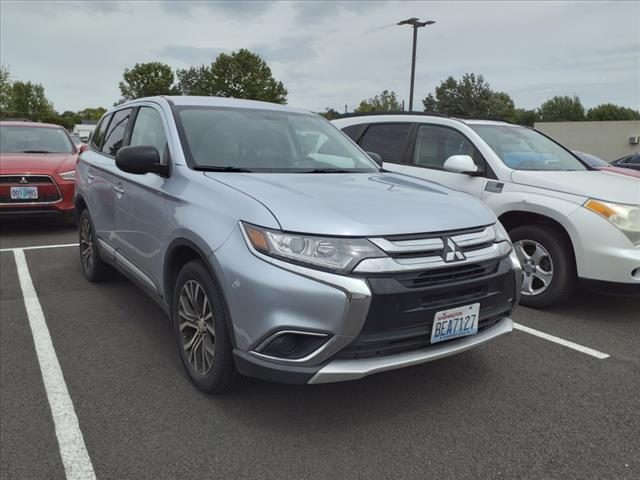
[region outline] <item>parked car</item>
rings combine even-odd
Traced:
[[[593,170],[561,145],[533,129],[503,122],[459,119],[427,114],[360,115],[333,120],[336,124],[365,150],[375,152],[381,156],[386,170],[428,179],[449,187],[470,193],[486,202],[509,232],[525,272],[521,303],[533,307],[546,307],[562,303],[567,299],[579,281],[590,288],[611,293],[640,295],[640,184],[637,179]]]
[[[75,164],[77,157],[77,151],[65,129],[59,125],[25,122],[0,122],[0,215],[47,215],[52,214],[60,216],[68,223],[74,223]]]
[[[85,141],[84,141],[76,134],[70,134],[70,137],[74,145],[78,151],[79,151],[82,146],[83,145],[87,142]]]
[[[635,154],[629,155],[613,161],[612,160],[611,165],[618,167],[631,169],[636,170],[640,170],[640,152]]]
[[[521,271],[507,234],[490,209],[474,198],[427,181],[382,171],[366,154],[323,118],[300,109],[260,102],[209,97],[157,97],[137,100],[114,108],[103,117],[77,167],[78,185],[76,206],[80,222],[80,261],[88,281],[103,281],[111,265],[121,271],[148,292],[170,315],[182,363],[195,386],[212,393],[230,388],[241,375],[292,383],[321,383],[357,379],[373,373],[426,362],[467,350],[512,330],[510,315],[520,293]]]
[[[575,151],[571,151],[580,159],[591,167],[595,169],[615,173],[632,176],[640,179],[640,171],[636,171],[628,168],[622,168],[613,166],[608,162],[592,154],[587,153],[573,150]]]
[[[82,142],[87,142],[92,134],[96,127],[96,123],[82,123],[74,125],[73,131],[72,133],[80,138]]]

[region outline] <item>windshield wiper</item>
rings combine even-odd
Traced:
[[[248,173],[252,173],[253,171],[249,169],[231,166],[197,166],[193,169],[199,171],[222,172],[231,172]]]
[[[52,153],[51,151],[43,150],[22,150],[24,151],[20,151],[20,153],[32,153],[39,154],[37,153],[45,154]]]
[[[316,169],[308,170],[297,172],[300,173],[314,173],[312,174],[321,173],[352,173],[348,170],[339,169],[333,168],[318,168]]]

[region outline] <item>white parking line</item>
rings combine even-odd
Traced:
[[[599,359],[606,359],[610,357],[610,355],[588,347],[545,333],[523,325],[514,322],[514,329],[519,330],[538,337],[564,346]]]
[[[91,480],[96,478],[92,464],[85,445],[78,421],[51,338],[40,303],[34,288],[23,250],[19,249],[13,249],[20,284],[37,356],[43,380],[55,427],[56,434],[67,480]]]
[[[27,250],[47,249],[52,248],[57,248],[74,247],[78,246],[78,243],[72,243],[68,244],[58,244],[48,245],[34,246],[22,247],[6,248],[0,249],[0,252],[13,252]]]

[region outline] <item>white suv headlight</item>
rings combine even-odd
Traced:
[[[584,205],[584,207],[602,216],[608,220],[630,239],[634,245],[640,245],[640,206],[619,204],[590,199]]]
[[[242,223],[246,236],[253,247],[261,253],[294,263],[303,264],[307,266],[329,270],[338,273],[348,273],[362,260],[366,258],[385,257],[385,253],[367,240],[362,238],[324,237],[282,232]]]
[[[64,173],[59,173],[60,177],[64,179],[65,180],[71,181],[76,179],[76,174],[75,170],[70,170],[72,171],[62,172]]]

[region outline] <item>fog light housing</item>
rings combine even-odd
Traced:
[[[319,349],[329,340],[330,336],[325,333],[308,332],[285,330],[271,335],[259,344],[255,351],[262,355],[281,359],[298,360],[307,357]]]

